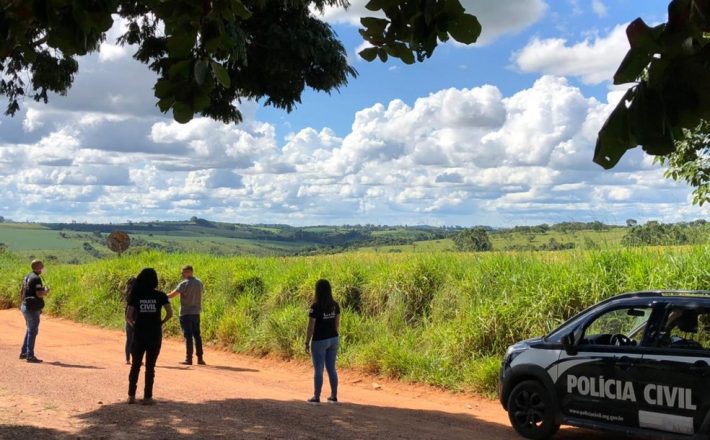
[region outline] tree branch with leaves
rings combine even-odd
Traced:
[[[77,57],[98,51],[117,15],[128,22],[128,30],[118,39],[121,44],[136,45],[135,57],[158,75],[154,88],[157,105],[163,113],[171,112],[176,121],[186,123],[197,114],[228,123],[239,123],[242,118],[237,106],[241,99],[264,100],[265,104],[290,111],[298,104],[305,88],[329,93],[346,85],[358,73],[349,65],[346,51],[334,32],[316,13],[327,7],[347,7],[346,0],[36,0],[32,1],[10,0],[0,9],[0,93],[8,98],[6,114],[15,115],[25,95],[46,103],[50,92],[66,94],[79,68]],[[480,26],[474,16],[466,13],[458,0],[373,0],[367,5],[370,10],[383,12],[385,18],[363,19],[363,35],[374,46],[383,60],[390,56],[408,63],[422,61],[432,55],[439,41],[447,41],[449,35],[461,42],[473,43],[480,32]]]

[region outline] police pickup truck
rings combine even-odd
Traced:
[[[684,439],[710,439],[710,291],[650,291],[624,294],[610,298],[578,314],[545,337],[523,341],[509,347],[503,361],[500,376],[500,401],[508,413],[513,428],[525,438],[542,439],[553,436],[561,424],[613,431],[643,438]]]

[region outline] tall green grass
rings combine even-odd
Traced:
[[[361,253],[295,258],[219,258],[202,255],[146,253],[76,266],[48,266],[45,280],[53,288],[45,309],[52,314],[103,326],[120,327],[123,319],[119,292],[127,278],[148,266],[156,268],[161,278],[161,290],[170,291],[177,284],[181,265],[191,263],[206,286],[203,319],[203,336],[239,352],[304,359],[302,344],[314,283],[321,277],[331,280],[337,298],[343,306],[341,364],[378,374],[460,390],[491,393],[495,390],[501,353],[514,341],[545,334],[579,310],[618,292],[647,289],[701,289],[710,287],[710,246],[625,249],[532,253],[457,254],[451,253],[385,255]],[[17,306],[19,284],[29,265],[8,254],[0,254],[0,306]],[[167,324],[167,333],[179,334],[177,319]]]

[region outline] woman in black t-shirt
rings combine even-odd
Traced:
[[[155,373],[155,366],[162,344],[162,325],[173,316],[173,311],[166,294],[157,290],[158,282],[157,274],[153,268],[145,268],[137,277],[129,298],[126,313],[126,321],[134,327],[134,336],[132,350],[132,363],[129,378],[128,404],[136,403],[135,397],[140,370],[144,354],[146,367],[143,405],[153,405],[152,393]],[[166,308],[166,317],[162,319],[162,307]]]
[[[338,401],[337,397],[338,379],[336,368],[336,358],[339,345],[340,309],[337,302],[333,299],[331,285],[327,280],[320,279],[315,286],[315,301],[309,312],[309,321],[305,345],[306,353],[310,352],[315,370],[314,379],[314,395],[308,402],[317,405],[320,401],[320,396],[323,383],[323,368],[327,369],[332,394],[327,398],[328,402],[334,403]]]

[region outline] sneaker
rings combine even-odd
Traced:
[[[330,395],[327,399],[328,403],[338,403],[338,401],[337,397],[331,396]]]
[[[44,362],[42,360],[37,358],[38,357],[28,357],[27,360],[28,363],[40,363]]]
[[[308,403],[312,405],[316,405],[320,404],[320,399],[316,397],[313,397],[309,399],[308,398],[307,403]]]
[[[141,405],[151,406],[156,404],[156,402],[154,399],[150,398],[144,398],[141,403],[143,404]]]
[[[127,402],[129,404],[136,404],[136,398],[133,396],[129,396]]]
[[[27,359],[27,355],[25,354],[20,354],[19,357],[20,360],[25,360]]]
[[[193,363],[191,359],[186,359],[186,360],[179,362],[179,364],[184,365],[192,365]]]
[[[202,357],[198,357],[197,362],[197,364],[202,365],[206,365],[206,364],[203,358]]]

